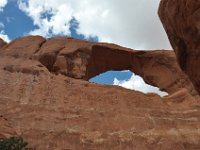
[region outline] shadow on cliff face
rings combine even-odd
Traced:
[[[120,86],[129,89],[142,92],[143,93],[155,93],[163,97],[164,96],[168,95],[168,93],[160,90],[159,88],[151,85],[147,84],[141,76],[137,75],[132,72],[128,70],[123,70],[125,71],[108,71],[94,77],[89,80],[90,82],[94,82],[100,84],[106,84]]]

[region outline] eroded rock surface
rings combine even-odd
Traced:
[[[0,38],[0,48],[1,48],[7,44],[7,43]]]
[[[194,84],[199,93],[200,93],[200,72],[199,68],[200,62],[200,28],[200,0],[161,0],[159,11],[159,15],[166,31],[172,46],[174,49],[176,53],[178,61],[182,70],[186,73]]]
[[[198,103],[198,95],[187,76],[179,68],[173,51],[166,51],[162,50],[154,51],[139,51],[133,50],[112,44],[102,43],[93,43],[75,39],[60,37],[47,39],[37,36],[30,36],[17,39],[6,45],[0,49],[0,130],[0,137],[16,135],[20,135],[28,141],[31,147],[35,147],[40,150],[70,149],[79,150],[85,149],[114,150],[130,149],[145,150],[158,149],[167,150],[198,149],[200,146],[200,107]],[[109,85],[100,85],[88,82],[89,78],[109,70],[128,70],[128,69],[141,76],[150,84],[157,86],[166,91],[171,95],[163,98],[155,94],[145,94],[131,90]]]

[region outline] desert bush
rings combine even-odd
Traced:
[[[22,137],[12,137],[8,138],[0,138],[0,150],[35,150],[37,149],[29,148],[28,147],[28,143],[24,141]]]

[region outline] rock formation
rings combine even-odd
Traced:
[[[199,68],[200,62],[200,11],[200,0],[161,0],[159,11],[159,15],[166,31],[172,46],[174,49],[176,53],[178,62],[179,63],[181,68],[189,77],[194,84],[199,93],[200,93],[200,72]]]
[[[173,51],[164,51],[160,50],[152,51],[138,51],[118,46],[118,45],[102,43],[93,43],[79,40],[71,38],[62,38],[64,37],[51,38],[46,41],[44,38],[37,36],[30,36],[16,39],[9,44],[3,47],[0,51],[0,55],[5,56],[10,59],[14,59],[11,62],[9,59],[8,63],[4,64],[4,70],[12,72],[20,72],[39,75],[40,72],[47,70],[52,73],[56,74],[60,74],[77,79],[87,80],[101,73],[105,72],[109,70],[130,70],[135,73],[143,77],[147,83],[151,84],[158,87],[163,90],[171,94],[183,88],[187,89],[192,96],[197,95],[190,81],[185,75],[179,68],[176,61],[175,56]],[[16,63],[12,63],[15,59]]]
[[[127,149],[148,150],[167,150],[198,149],[200,146],[200,116],[199,97],[191,82],[178,66],[174,52],[162,50],[152,51],[141,51],[133,50],[112,44],[102,43],[93,43],[75,39],[61,37],[46,39],[39,36],[31,36],[16,39],[8,44],[0,40],[0,61],[0,137],[7,137],[17,135],[24,137],[31,147],[35,147],[39,150],[43,150],[47,149],[54,150],[58,149],[83,150],[93,149],[106,150],[123,150]],[[101,85],[88,82],[88,79],[109,70],[130,70],[143,77],[146,82],[168,92],[170,95],[162,98],[155,94],[147,94],[110,85]]]
[[[7,44],[7,43],[0,38],[0,48],[1,48]]]

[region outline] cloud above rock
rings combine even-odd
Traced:
[[[3,23],[4,22],[0,22],[0,38],[7,42],[11,41],[10,40],[8,36],[7,34],[6,36],[4,29],[5,27]],[[2,13],[5,6],[7,5],[8,1],[6,0],[0,0],[0,13]]]
[[[61,0],[57,1],[53,0],[42,0],[38,1],[34,0],[18,0],[19,8],[23,11],[32,19],[34,24],[38,27],[32,31],[28,34],[37,34],[49,37],[53,35],[70,35],[70,21],[74,18],[78,21],[79,25],[77,32],[84,35],[86,37],[94,36],[98,36],[99,40],[105,42],[111,42],[135,49],[171,49],[168,39],[158,17],[157,12],[158,7],[160,0],[150,0],[152,1],[143,0],[137,1],[139,0],[103,0],[99,1],[95,0]]]

